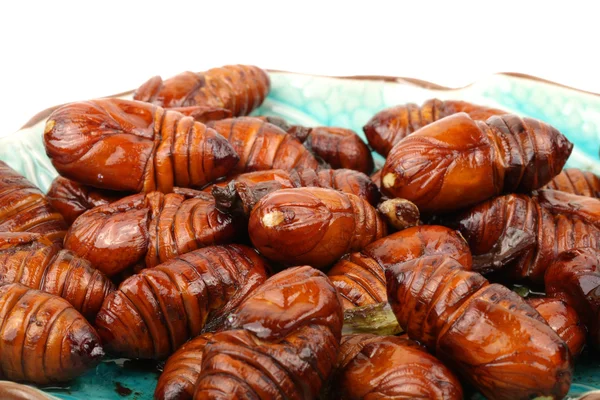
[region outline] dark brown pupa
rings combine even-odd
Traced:
[[[288,171],[294,169],[311,169],[315,170],[319,168],[319,162],[296,138],[274,125],[257,118],[247,117],[240,117],[211,122],[207,125],[214,129],[229,141],[239,156],[239,161],[230,173],[239,173],[275,169],[282,169]]]
[[[129,194],[127,193],[110,191],[98,189],[84,185],[60,176],[53,180],[53,181],[46,195],[49,203],[56,210],[64,217],[66,222],[70,225],[74,222],[77,217],[86,211],[97,206],[105,205],[117,200]]]
[[[470,251],[466,242],[457,231],[442,226],[426,225],[421,225],[392,234],[373,242],[360,252],[347,254],[329,270],[328,276],[341,296],[344,309],[354,308],[387,301],[385,269],[394,264],[404,262],[414,258],[438,254],[447,256],[459,260],[466,269],[471,269],[472,261]]]
[[[586,343],[587,330],[581,321],[576,311],[569,305],[563,301],[555,298],[547,297],[533,297],[526,301],[545,319],[548,324],[559,336],[567,345],[574,361],[581,353]]]
[[[253,209],[248,224],[248,232],[253,245],[268,259],[288,265],[296,265],[307,264],[320,269],[333,264],[346,253],[360,250],[372,242],[387,234],[387,227],[377,212],[368,202],[354,195],[331,189],[307,187],[305,188],[282,189],[271,193],[262,198]]]
[[[154,394],[155,400],[192,400],[195,389],[195,384],[201,371],[203,351],[206,345],[213,335],[212,333],[205,333],[192,339],[184,344],[173,354],[168,359],[159,378]]]
[[[539,190],[535,196],[513,194],[496,197],[461,213],[447,217],[445,224],[458,228],[469,244],[474,257],[474,270],[483,273],[503,269],[513,278],[531,280],[537,283],[542,283],[546,269],[561,252],[577,247],[591,247],[598,248],[600,244],[600,199],[575,195],[564,192],[551,190]]]
[[[315,399],[327,381],[334,367],[341,337],[343,314],[336,290],[322,272],[307,266],[302,266],[285,270],[271,277],[247,298],[227,320],[224,331],[217,333],[210,339],[203,352],[201,372],[196,384],[194,399],[217,398],[257,398],[278,400],[291,399]]]
[[[589,171],[585,171],[575,168],[569,168],[564,170],[552,179],[544,188],[562,191],[577,195],[600,198],[600,177]]]
[[[587,328],[590,340],[596,349],[600,349],[600,252],[597,247],[581,247],[571,249],[561,253],[548,268],[545,275],[545,289],[548,296],[562,301],[575,309],[578,315]]]
[[[376,205],[380,197],[379,191],[367,175],[348,169],[323,169],[318,172],[310,169],[304,169],[299,171],[271,170],[259,171],[246,173],[235,176],[225,185],[216,184],[211,190],[216,202],[217,208],[224,212],[233,213],[240,212],[248,216],[258,201],[266,195],[277,190],[288,188],[309,187],[317,187],[330,188],[353,194],[366,200],[372,205]]]
[[[0,232],[25,232],[38,233],[46,236],[55,243],[61,244],[68,228],[62,215],[55,210],[41,191],[24,177],[11,168],[5,163],[0,160]]]
[[[49,116],[44,131],[44,143],[47,154],[53,165],[62,176],[87,185],[109,190],[135,192],[148,192],[157,190],[166,193],[172,192],[174,187],[201,187],[230,173],[240,159],[228,141],[212,129],[190,117],[149,103],[111,98],[72,103],[60,107]]]
[[[342,400],[383,399],[408,399],[459,400],[463,399],[463,392],[460,382],[453,372],[417,343],[405,337],[375,335],[371,334],[354,334],[343,336],[333,377],[332,390],[333,398]]]
[[[92,323],[106,296],[115,289],[110,280],[98,270],[94,269],[88,261],[78,257],[68,250],[62,250],[60,246],[37,234],[27,233],[0,233],[0,285],[16,282],[33,289],[37,289],[63,298]]]
[[[250,247],[239,245],[209,246],[208,247],[191,252],[152,268],[145,269],[122,282],[118,289],[107,297],[97,317],[95,325],[107,351],[126,358],[165,359],[188,340],[206,331],[214,330],[224,323],[224,319],[251,293],[267,279],[267,266],[261,257]]]
[[[423,214],[435,214],[455,211],[478,203],[499,194],[518,192],[528,193],[545,185],[561,171],[574,146],[560,132],[548,124],[529,118],[523,118],[510,114],[490,117],[486,122],[474,120],[465,113],[458,113],[430,124],[397,143],[389,153],[382,171],[382,191],[385,196],[403,198],[415,203]]]
[[[385,109],[379,112],[368,121],[363,130],[371,147],[383,156],[387,156],[392,147],[401,140],[424,126],[443,118],[461,112],[466,112],[472,119],[486,121],[490,116],[507,114],[504,111],[474,104],[463,101],[451,100],[442,101],[438,99],[430,99],[420,106],[410,103]]]
[[[222,213],[216,209],[214,199],[208,194],[188,189],[184,190],[175,188],[177,193],[164,194],[159,192],[142,193],[126,197],[118,201],[92,209],[82,215],[74,222],[65,238],[65,247],[81,257],[90,261],[92,265],[111,277],[135,266],[139,268],[152,267],[177,256],[205,246],[229,243],[244,233],[243,224],[234,216]]]
[[[270,89],[270,81],[266,72],[258,67],[247,65],[228,65],[199,73],[187,71],[179,74],[167,80],[163,80],[158,76],[153,77],[136,90],[133,99],[155,104],[166,108],[181,107],[197,107],[222,108],[228,110],[235,116],[247,115],[264,101]]]
[[[99,337],[93,328],[80,313],[76,311],[70,303],[60,297],[26,287],[17,283],[0,285],[0,360],[0,376],[4,379],[42,384],[68,381],[79,376],[99,363],[104,354]]]
[[[400,325],[407,333],[409,337],[423,344],[448,366],[475,387],[488,399],[497,400],[531,399],[540,396],[561,399],[568,393],[572,377],[572,359],[567,345],[539,314],[516,293],[499,284],[490,284],[480,273],[465,270],[462,264],[447,256],[434,255],[419,258],[393,265],[386,270],[388,300]]]

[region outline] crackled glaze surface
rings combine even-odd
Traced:
[[[310,126],[327,125],[353,129],[363,137],[362,127],[372,115],[384,108],[408,102],[421,103],[430,98],[464,100],[502,109],[525,116],[540,119],[556,127],[574,143],[575,147],[567,165],[593,171],[600,175],[600,162],[598,155],[600,144],[600,97],[538,81],[503,75],[495,75],[462,89],[454,90],[432,90],[417,86],[401,80],[397,82],[320,77],[278,72],[270,73],[272,90],[265,102],[252,115],[269,115],[283,117],[292,123]],[[80,378],[63,387],[43,389],[49,393],[61,399],[151,399],[158,376],[156,370],[148,367],[140,369],[137,363],[110,360],[103,363]],[[15,133],[0,131],[0,158],[28,178],[43,190],[47,190],[56,173],[45,153],[42,141],[45,120]],[[590,390],[600,388],[600,363],[584,355],[577,365],[570,394],[574,398]],[[381,165],[383,159],[375,154],[376,164]]]

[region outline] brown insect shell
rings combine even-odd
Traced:
[[[201,371],[194,398],[199,399],[214,395],[229,398],[244,398],[250,393],[255,393],[258,398],[273,399],[312,399],[317,397],[333,369],[340,341],[343,314],[337,293],[324,274],[308,266],[287,269],[276,274],[245,300],[228,320],[228,330],[215,334],[204,349]]]
[[[40,190],[24,177],[11,168],[5,163],[0,160],[0,232],[29,232],[43,234],[56,243],[62,243],[67,227],[63,217],[53,209],[47,199]]]
[[[46,152],[54,166],[61,175],[81,183],[104,189],[134,192],[148,192],[156,190],[166,193],[172,192],[174,186],[200,187],[230,173],[239,158],[230,144],[218,133],[190,117],[147,103],[111,98],[72,103],[60,107],[49,116],[44,132],[44,141]]]
[[[552,179],[544,188],[547,189],[558,190],[577,195],[600,198],[600,177],[589,171],[585,171],[575,168],[569,168],[564,170]]]
[[[535,308],[553,330],[557,332],[560,337],[567,345],[574,361],[580,355],[586,342],[587,331],[576,312],[573,308],[561,300],[546,297],[542,298],[531,298],[527,300],[530,305]]]
[[[93,268],[89,262],[74,255],[69,250],[61,250],[60,246],[51,242],[46,238],[38,234],[26,233],[0,233],[0,285],[17,282],[30,288],[39,290],[62,297],[66,300],[89,321],[93,322],[106,296],[115,289],[110,280],[99,271]]]
[[[138,89],[134,95],[134,99],[151,103],[166,107],[179,107],[202,106],[214,108],[218,107],[227,109],[235,116],[246,115],[261,104],[269,92],[270,86],[270,81],[266,71],[254,66],[246,65],[229,65],[198,73],[186,71],[164,81],[158,76],[151,78]]]
[[[51,206],[63,215],[67,223],[71,225],[79,215],[88,210],[97,206],[108,204],[128,195],[128,193],[124,193],[97,189],[90,186],[83,185],[58,175],[53,181],[46,195]]]
[[[0,358],[0,376],[6,379],[41,384],[68,381],[82,374],[99,363],[104,354],[99,338],[94,329],[65,299],[40,291],[31,289],[17,283],[13,283],[0,286]]]
[[[422,106],[412,103],[397,106],[385,109],[376,114],[368,122],[363,129],[371,147],[380,154],[386,156],[394,145],[408,135],[433,122],[453,114],[464,112],[474,119],[484,121],[494,115],[504,115],[505,111],[486,107],[462,101],[452,100],[443,101],[436,99],[429,99]]]
[[[261,199],[254,208],[249,219],[248,230],[252,243],[266,257],[274,261],[289,265],[308,264],[318,268],[322,268],[332,264],[346,253],[360,250],[373,241],[386,235],[386,226],[381,218],[370,204],[356,196],[325,188],[295,188],[280,190],[269,194]]]
[[[463,393],[461,385],[454,373],[433,356],[426,352],[419,344],[404,337],[374,335],[370,334],[355,334],[343,336],[332,386],[335,399],[358,400],[372,397],[395,398],[424,398],[441,400],[462,399]]]

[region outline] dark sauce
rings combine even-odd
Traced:
[[[121,396],[124,397],[126,397],[132,394],[133,391],[130,389],[122,385],[120,382],[116,381],[115,384],[115,392]]]

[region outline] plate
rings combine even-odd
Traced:
[[[334,78],[281,72],[270,72],[272,89],[267,99],[253,114],[280,116],[293,123],[311,126],[324,125],[346,127],[354,130],[362,136],[362,126],[377,112],[384,108],[408,102],[421,103],[431,98],[464,100],[502,109],[521,115],[543,120],[560,130],[575,146],[566,166],[580,168],[600,174],[600,161],[598,157],[600,145],[600,96],[580,91],[537,79],[503,74],[494,75],[463,88],[450,89],[412,79],[377,77]],[[63,386],[40,388],[58,399],[146,400],[152,398],[159,372],[156,364],[119,359],[105,361],[83,376]],[[57,174],[46,155],[43,147],[42,136],[45,120],[51,110],[46,110],[37,115],[18,132],[0,134],[0,158],[45,191]],[[577,363],[573,385],[569,394],[572,399],[588,391],[600,389],[600,363],[586,355]],[[384,158],[374,153],[377,163],[382,164]],[[131,98],[130,92],[116,97]]]

